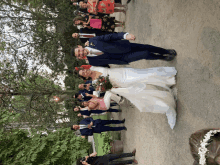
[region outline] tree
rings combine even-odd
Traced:
[[[53,96],[61,96],[66,95],[66,99],[74,100],[71,96],[77,91],[73,90],[62,90],[59,86],[54,84],[54,80],[49,74],[41,73],[45,76],[41,76],[39,72],[28,72],[24,74],[23,72],[19,70],[15,72],[12,66],[8,63],[4,65],[6,66],[1,65],[0,70],[1,68],[0,77],[0,90],[1,98],[0,96],[1,103],[1,107],[8,109],[8,111],[16,113],[21,113],[19,122],[28,122],[30,127],[36,127],[36,125],[41,126],[45,128],[50,127],[65,127],[68,125],[65,123],[56,123],[57,119],[64,117],[68,117],[65,115],[60,115],[56,112],[65,111],[64,105],[58,104],[53,100]]]
[[[30,0],[28,1],[24,0],[10,1],[6,0],[2,0],[0,3],[0,31],[2,31],[5,40],[7,45],[12,46],[14,51],[23,48],[31,47],[32,49],[27,53],[25,55],[26,60],[31,59],[34,61],[38,60],[40,64],[46,64],[50,69],[58,71],[62,71],[65,67],[64,63],[64,59],[66,54],[70,54],[71,47],[75,45],[78,41],[72,38],[71,34],[77,30],[73,25],[72,19],[73,19],[72,13],[75,8],[74,6],[65,1],[43,0]],[[10,32],[4,30],[6,26],[10,28]],[[11,50],[7,54],[15,54]],[[71,58],[76,61],[74,57]]]
[[[14,121],[18,118],[18,114],[11,113],[5,110],[0,112],[0,146],[1,144],[0,151],[0,159],[2,164],[12,165],[17,164],[15,165],[31,164],[36,165],[40,164],[44,165],[48,164],[68,164],[66,165],[73,164],[76,160],[76,159],[87,155],[88,151],[91,146],[86,139],[81,138],[76,136],[73,131],[70,130],[70,128],[60,129],[55,132],[49,132],[47,136],[42,136],[41,134],[37,134],[37,131],[33,129],[30,136],[26,130],[20,130],[14,129],[7,132],[4,127],[8,123]]]

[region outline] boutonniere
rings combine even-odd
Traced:
[[[89,42],[90,47],[91,46],[95,46],[93,42]]]

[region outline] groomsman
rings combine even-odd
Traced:
[[[88,101],[93,98],[96,98],[97,96],[90,94],[86,93],[84,90],[80,90],[78,94],[77,92],[73,97],[78,99],[79,102]]]
[[[92,136],[94,132],[95,133],[99,133],[109,131],[116,131],[127,130],[127,128],[125,127],[110,127],[105,125],[112,124],[121,124],[125,122],[125,118],[124,120],[102,120],[100,119],[94,120],[91,118],[85,118],[87,119],[83,119],[79,124],[80,125],[74,125],[70,128],[73,130],[80,130],[82,136]]]
[[[74,33],[73,32],[72,37],[77,39],[79,38],[82,43],[86,43],[89,39],[94,37],[108,34],[111,34],[111,32],[103,31],[99,29],[94,29],[84,28],[80,28],[79,33]]]

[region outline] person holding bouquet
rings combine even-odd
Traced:
[[[169,125],[172,129],[175,125],[176,119],[176,103],[174,95],[171,88],[175,83],[175,76],[177,72],[174,67],[159,67],[143,69],[129,68],[112,68],[96,67],[92,66],[89,70],[80,70],[78,75],[88,78],[90,77],[94,81],[100,77],[100,76],[104,77],[108,77],[113,87],[119,87],[117,88],[113,88],[109,91],[107,91],[104,97],[104,101],[106,108],[109,104],[109,100],[112,99],[118,103],[123,102],[123,97],[127,98],[130,102],[134,104],[141,112],[145,112],[162,113],[167,115]],[[91,105],[94,104],[93,106],[98,109],[99,105],[91,102]]]

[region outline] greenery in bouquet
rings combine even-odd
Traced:
[[[98,78],[96,83],[95,84],[94,83],[95,89],[98,89],[102,91],[103,92],[104,92],[112,88],[113,87],[109,79],[109,75],[106,77],[102,76],[98,76],[100,77]]]
[[[103,132],[102,131],[101,136],[103,139],[103,147],[102,147],[104,154],[109,154],[112,146],[110,144],[113,140],[112,141],[112,136],[110,136],[107,132]]]

